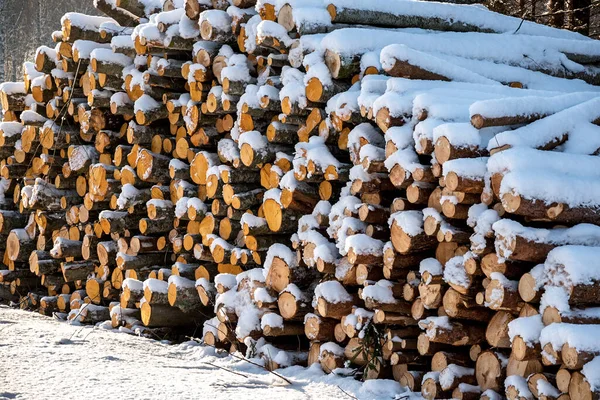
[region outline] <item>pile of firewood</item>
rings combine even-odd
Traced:
[[[600,397],[600,346],[593,341],[600,328],[600,273],[594,265],[600,250],[600,130],[599,43],[575,34],[492,13],[476,6],[426,2],[223,0],[94,0],[94,5],[108,17],[67,13],[53,36],[55,47],[41,46],[32,62],[24,64],[24,80],[0,85],[3,121],[0,125],[0,230],[4,269],[0,271],[0,297],[44,314],[145,335],[203,327],[202,339],[208,345],[262,358],[269,369],[319,363],[325,372],[352,373],[365,379],[393,379],[428,398],[580,399]]]

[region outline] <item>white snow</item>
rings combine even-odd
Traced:
[[[499,82],[491,80],[466,69],[449,63],[445,63],[440,59],[430,54],[413,49],[403,44],[400,44],[393,47],[393,57],[388,57],[386,53],[381,56],[381,64],[385,70],[393,67],[395,60],[403,61],[411,65],[420,67],[426,70],[440,75],[451,80],[456,81],[478,83],[492,85],[500,85]],[[389,51],[389,48],[383,51]]]
[[[111,47],[115,53],[117,49],[134,49],[134,43],[131,37],[131,35],[122,35],[118,36],[113,36],[111,40]]]
[[[545,264],[545,271],[552,284],[559,286],[569,286],[580,284],[591,284],[600,279],[600,269],[595,261],[600,255],[600,247],[594,247],[570,245],[555,248],[549,252]]]
[[[483,30],[510,33],[517,33],[521,35],[536,35],[579,40],[584,40],[584,36],[527,21],[522,21],[518,18],[508,16],[490,12],[486,9],[477,5],[470,5],[417,1],[406,2],[401,0],[389,0],[385,2],[370,3],[357,0],[331,0],[327,2],[335,5],[337,10],[342,10],[346,8],[357,10],[385,12],[400,16],[408,16],[430,18],[437,18],[451,22],[475,26]]]
[[[353,299],[351,295],[345,289],[340,282],[336,281],[327,281],[320,284],[316,286],[315,291],[315,299],[322,298],[331,303],[336,303],[349,302]]]
[[[598,342],[597,338],[600,333],[600,326],[588,324],[579,324],[555,323],[547,326],[542,329],[540,337],[540,344],[542,348],[549,342],[555,350],[559,351],[566,342],[571,347],[581,351],[598,351]]]
[[[591,361],[584,365],[581,371],[590,385],[591,391],[597,391],[600,387],[600,357],[596,357]]]
[[[536,243],[543,243],[559,245],[571,245],[600,246],[600,227],[590,224],[579,224],[569,228],[560,228],[548,229],[528,227],[524,226],[516,221],[505,219],[493,223],[492,227],[496,236],[501,236],[504,240],[496,240],[495,243],[497,253],[504,258],[510,257],[512,251],[503,244],[512,242],[517,236]]]
[[[464,260],[463,256],[455,256],[446,262],[444,269],[444,275],[443,273],[444,280],[450,284],[459,286],[463,288],[467,288],[471,285],[471,280],[469,276],[466,272],[464,265]]]
[[[3,137],[11,137],[16,135],[20,135],[23,129],[23,125],[21,123],[17,122],[3,122],[1,123],[0,124],[0,131]]]
[[[189,198],[187,197],[181,197],[177,202],[175,206],[175,215],[177,218],[181,218],[187,214],[187,209],[188,209],[187,205]]]
[[[504,398],[504,396],[499,394],[492,389],[489,389],[480,394],[482,395],[480,396],[486,396],[487,399],[494,400],[503,400]]]
[[[520,317],[513,320],[508,325],[509,329],[508,333],[511,341],[511,343],[516,335],[520,336],[524,341],[526,343],[531,346],[539,342],[540,333],[544,327],[540,314],[527,317]]]
[[[134,102],[134,113],[139,111],[144,112],[151,112],[151,111],[161,107],[161,104],[150,96],[146,94],[144,94]]]
[[[74,12],[70,12],[63,15],[61,19],[61,25],[67,20],[71,23],[72,26],[76,26],[82,28],[82,29],[98,31],[101,24],[108,22],[115,22],[112,18],[93,16]]]
[[[540,378],[537,382],[537,387],[538,395],[541,396],[543,395],[552,398],[557,398],[559,397],[561,393],[549,382],[545,380],[541,379]]]
[[[260,288],[260,287],[255,289],[253,293],[253,297],[255,301],[259,302],[268,303],[273,303],[277,301],[277,298],[271,296],[266,288]]]
[[[514,387],[518,392],[519,396],[524,399],[533,400],[534,398],[528,387],[526,378],[519,375],[512,375],[505,378],[504,386],[506,389],[510,386]]]
[[[400,211],[395,213],[391,215],[388,222],[391,226],[392,222],[394,222],[407,234],[412,237],[416,236],[423,233],[423,212],[416,210],[412,210],[408,211]]]
[[[215,285],[221,285],[223,288],[228,289],[236,288],[237,282],[235,275],[226,273],[222,273],[215,276],[215,277],[214,281]]]
[[[265,279],[267,276],[273,261],[273,258],[276,257],[281,258],[288,266],[293,267],[297,266],[298,264],[296,253],[294,252],[288,247],[281,243],[277,243],[270,246],[267,252],[263,266],[263,272]]]
[[[233,140],[229,139],[221,139],[218,143],[218,152],[219,156],[225,158],[224,162],[232,162],[239,159],[240,155],[239,150],[237,144]]]
[[[439,379],[440,385],[443,387],[450,387],[455,379],[467,375],[474,375],[475,370],[472,368],[468,368],[464,367],[454,364],[450,364],[440,372]]]
[[[541,267],[541,271],[533,269],[531,273],[536,279],[537,286],[535,290],[539,290],[542,286],[546,287],[540,301],[539,311],[543,313],[547,307],[554,307],[560,312],[568,312],[570,308],[569,303],[569,294],[566,289],[567,288],[557,286],[544,286],[548,283],[546,275],[542,275],[544,269],[542,263]]]
[[[485,148],[490,140],[498,133],[506,130],[506,127],[495,127],[485,128],[478,130],[469,123],[463,122],[458,122],[454,123],[446,123],[436,126],[433,130],[433,139],[434,143],[441,137],[445,137],[452,145],[461,148],[468,147],[481,148]],[[446,104],[442,104],[440,108],[447,112],[448,108]],[[431,113],[433,108],[428,108],[428,117]],[[437,117],[445,119],[446,115],[442,115]]]
[[[180,276],[174,275],[170,275],[168,279],[168,284],[172,284],[176,286],[178,288],[194,288],[195,286],[195,281]]]
[[[148,278],[150,279],[146,279],[143,283],[144,291],[147,287],[153,293],[158,293],[167,294],[168,292],[168,284],[167,282],[152,278]]]
[[[135,279],[129,278],[125,278],[122,283],[122,287],[123,289],[128,288],[133,291],[141,292],[143,289],[143,282]]]
[[[531,170],[529,171],[516,171],[505,174],[500,187],[500,194],[511,193],[520,195],[527,199],[538,199],[550,204],[555,202],[564,203],[572,207],[582,206],[585,207],[595,207],[598,202],[598,193],[600,189],[595,179],[584,176],[570,176],[567,180],[565,175],[551,171]],[[551,187],[547,187],[550,182]],[[559,186],[556,182],[560,182]]]
[[[470,238],[472,251],[476,251],[478,250],[483,251],[487,244],[486,238],[492,237],[493,231],[493,226],[500,218],[496,210],[491,209],[487,209],[487,206],[483,204],[475,204],[469,208],[469,218],[467,224],[475,229]]]
[[[276,313],[267,313],[262,316],[261,321],[261,328],[264,329],[268,326],[272,328],[282,328],[284,327],[283,318],[279,315]]]
[[[537,148],[542,147],[556,138],[560,138],[564,135],[575,131],[579,123],[584,122],[591,122],[599,117],[598,108],[600,105],[600,98],[598,97],[565,109],[556,113],[515,130],[500,133],[490,140],[488,145],[488,149],[509,145],[512,147],[524,147]]]
[[[0,90],[8,95],[17,94],[26,94],[24,82],[5,82],[1,84],[0,85]]]
[[[424,31],[414,30],[409,32],[401,30],[391,31],[380,31],[354,28],[338,30],[329,34],[323,41],[324,47],[333,48],[337,51],[346,52],[353,48],[362,52],[385,46],[381,53],[382,65],[385,59],[394,58],[396,52],[405,44],[425,52],[438,53],[472,59],[480,59],[537,70],[545,67],[556,72],[561,65],[568,70],[581,70],[582,66],[567,59],[561,52],[580,54],[596,54],[600,48],[589,41],[558,39],[536,36],[492,34],[473,32],[443,32],[432,35],[423,35]],[[340,42],[341,37],[352,37],[352,41]],[[469,46],[468,43],[477,41],[478,46]],[[373,38],[369,34],[373,35],[377,40]]]
[[[281,25],[273,21],[269,21],[265,20],[260,22],[256,27],[256,36],[257,40],[263,40],[266,38],[273,38],[283,43],[286,47],[290,47],[293,41],[289,36],[286,29]]]
[[[377,256],[383,256],[383,247],[385,243],[380,240],[372,238],[365,234],[356,234],[348,237],[345,241],[345,247],[344,249],[347,253],[351,248],[355,254],[360,255],[367,254]]]
[[[325,375],[318,364],[308,368],[295,366],[276,371],[291,381],[291,385],[265,370],[234,357],[217,353],[214,349],[190,342],[174,345],[152,339],[118,333],[131,331],[126,329],[108,330],[103,327],[74,326],[29,312],[13,310],[0,305],[0,318],[3,328],[0,338],[0,384],[3,396],[13,397],[35,398],[47,389],[48,378],[53,380],[52,394],[59,398],[71,398],[75,392],[78,399],[92,399],[110,397],[124,399],[155,398],[194,399],[201,393],[203,397],[219,400],[249,398],[302,400],[308,397],[329,400],[336,400],[347,396],[339,388],[361,400],[390,399],[403,391],[398,384],[392,384],[387,381],[377,381],[378,385],[366,385],[354,379],[333,374]],[[124,385],[115,385],[114,369],[120,370],[118,380]],[[43,376],[31,374],[31,370],[44,370]],[[95,383],[82,390],[81,381]],[[252,359],[261,366],[264,361]],[[65,375],[78,379],[64,379]],[[188,384],[194,380],[193,388]]]
[[[420,262],[419,269],[419,273],[423,275],[426,271],[432,276],[441,276],[443,273],[443,267],[441,263],[435,258],[426,258]],[[429,283],[428,281],[424,283]]]
[[[230,16],[225,11],[219,10],[208,10],[202,12],[198,21],[200,25],[205,21],[210,21],[211,26],[215,29],[222,30],[230,30],[232,21]]]
[[[482,179],[486,173],[486,165],[488,158],[486,157],[480,157],[478,158],[465,158],[450,160],[443,164],[443,176],[446,177],[451,172],[456,173],[459,177],[471,179]]]
[[[374,285],[370,285],[363,288],[362,293],[362,299],[371,299],[379,303],[395,304],[397,301],[394,297],[391,287],[393,286],[393,282],[385,280],[380,280]]]
[[[487,118],[496,118],[506,116],[524,116],[549,115],[581,103],[598,96],[598,93],[590,92],[578,92],[574,93],[551,97],[531,96],[483,100],[472,104],[469,109],[470,116],[478,114]]]
[[[525,170],[542,170],[571,176],[600,177],[600,159],[595,156],[588,156],[550,151],[544,151],[526,148],[514,148],[493,154],[488,160],[487,167],[490,174],[499,173],[503,173]]]
[[[336,343],[334,342],[326,342],[320,346],[320,353],[327,352],[340,357],[344,355],[344,349]]]
[[[104,44],[91,41],[87,40],[76,40],[73,44],[72,49],[77,51],[80,59],[88,59],[91,57],[91,53],[96,49],[102,48],[107,49],[111,48],[110,44]]]
[[[113,53],[112,49],[108,48],[95,48],[90,54],[90,58],[103,61],[108,62],[119,65],[125,67],[132,64],[133,60],[130,57],[123,54]]]

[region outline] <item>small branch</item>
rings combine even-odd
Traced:
[[[276,376],[291,385],[293,384],[290,380],[279,374],[273,371],[268,370],[265,366],[261,365],[250,360],[244,357],[241,357],[231,353],[229,355],[232,357],[237,359],[248,363],[258,367]],[[200,339],[194,337],[188,336],[186,336],[186,337],[199,343],[201,343],[207,346],[215,348],[217,347],[205,343]]]
[[[338,385],[337,388],[343,393],[349,397],[355,400],[358,400],[358,398],[350,394],[345,391]]]
[[[84,337],[82,341],[84,342],[88,340],[86,339],[93,333],[94,333],[97,328],[95,325],[92,330]]]
[[[527,13],[526,11],[523,15],[518,27],[517,28],[513,34],[515,34],[519,31],[522,26],[524,22],[526,17],[527,17]]]
[[[234,371],[217,365],[209,362],[203,362],[203,363],[222,370],[241,376],[247,379],[248,379],[248,376]]]

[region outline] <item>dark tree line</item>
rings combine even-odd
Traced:
[[[60,20],[63,14],[70,11],[75,11],[89,13],[97,13],[91,0],[0,0],[0,81],[20,79],[22,74],[22,65],[25,60],[32,60],[35,49],[41,45],[51,45],[50,35],[55,28],[60,25]]]
[[[486,5],[491,9],[509,15],[544,24],[559,28],[571,30],[595,38],[600,38],[600,1],[596,0],[487,0]]]

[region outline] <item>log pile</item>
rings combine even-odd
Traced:
[[[399,1],[384,5],[344,0],[297,2],[269,1],[207,1],[94,0],[106,18],[67,13],[53,36],[55,47],[39,47],[34,62],[25,64],[24,80],[0,85],[3,119],[0,128],[1,167],[0,232],[4,239],[0,297],[30,309],[79,323],[99,323],[128,332],[180,332],[201,326],[204,344],[264,359],[267,369],[319,363],[325,372],[349,371],[364,379],[393,379],[426,398],[595,398],[599,393],[595,357],[600,349],[592,340],[599,318],[594,258],[600,247],[598,169],[600,105],[599,74],[600,44],[574,34],[495,14],[474,6]],[[422,29],[440,30],[435,37]]]

